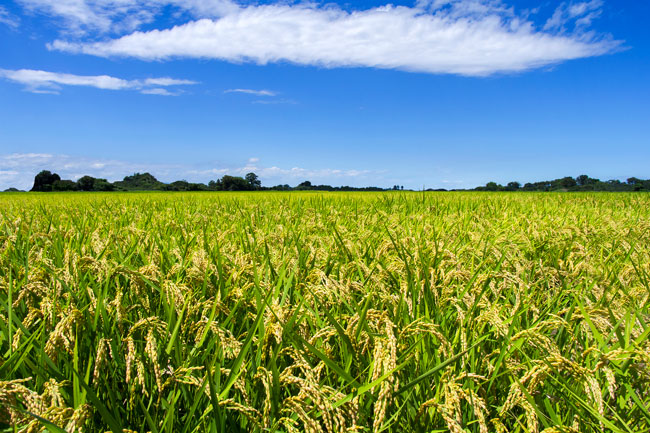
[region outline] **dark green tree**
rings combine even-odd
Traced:
[[[52,173],[48,170],[43,170],[35,176],[33,188],[32,187],[31,191],[41,192],[52,191],[52,186],[56,181],[60,181],[61,179],[59,175],[55,173]]]
[[[92,191],[94,190],[94,186],[97,179],[91,176],[84,176],[77,180],[77,186],[78,190],[83,191]]]
[[[120,189],[127,190],[163,190],[164,184],[158,180],[152,175],[149,173],[136,173],[130,176],[126,176],[122,181],[115,182],[115,186]]]
[[[639,179],[635,177],[632,177],[627,179],[627,183],[631,185],[638,185],[643,183],[643,180]]]
[[[555,180],[552,182],[554,190],[555,189],[570,189],[578,185],[576,179],[567,176],[563,178]]]
[[[77,183],[71,180],[56,180],[52,185],[52,191],[75,191],[79,188],[77,188]]]
[[[246,174],[245,177],[246,181],[248,182],[253,190],[260,189],[261,187],[261,182],[256,174],[251,172],[251,173]]]
[[[115,186],[111,183],[109,182],[105,179],[100,178],[96,178],[94,181],[93,188],[94,191],[113,191],[115,190]]]
[[[242,191],[251,190],[249,182],[245,179],[241,177],[237,176],[224,175],[221,179],[221,189],[225,191]]]
[[[510,191],[515,191],[520,189],[521,188],[521,184],[519,182],[515,181],[508,183],[506,189]]]

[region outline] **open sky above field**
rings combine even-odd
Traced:
[[[39,169],[51,169],[72,180],[86,174],[117,180],[136,171],[149,171],[165,182],[180,179],[205,182],[229,174],[258,173],[264,185],[309,181],[336,185],[465,188],[489,182],[530,181],[585,174],[601,178],[650,177],[650,11],[650,2],[634,0],[544,1],[457,0],[316,2],[209,0],[3,0],[0,4],[0,189],[11,187],[28,188]]]

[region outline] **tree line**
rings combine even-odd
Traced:
[[[183,179],[169,183],[161,182],[149,173],[137,173],[125,177],[120,181],[110,182],[105,179],[88,176],[83,176],[76,181],[63,179],[57,174],[45,169],[36,175],[31,191],[41,192],[62,191],[262,191],[373,191],[404,190],[403,186],[395,185],[391,188],[338,186],[312,184],[309,180],[292,187],[287,184],[264,187],[256,173],[248,173],[244,177],[227,175],[206,184],[189,182]],[[625,182],[618,180],[610,180],[604,181],[584,175],[574,177],[565,177],[548,181],[535,182],[522,184],[515,181],[502,185],[495,182],[489,182],[484,186],[480,186],[469,190],[476,191],[650,191],[650,179],[645,180],[634,177],[628,178]],[[448,191],[445,189],[427,189],[427,191]],[[14,187],[5,191],[18,191]]]
[[[650,180],[646,180],[633,177],[628,178],[625,182],[618,180],[612,180],[602,181],[596,178],[592,178],[587,175],[580,175],[575,178],[571,177],[565,177],[555,180],[527,183],[522,186],[519,182],[511,182],[504,186],[493,182],[489,182],[484,186],[474,188],[478,191],[615,191],[650,191]]]
[[[347,186],[334,187],[330,185],[314,185],[309,181],[305,181],[294,187],[286,184],[267,187],[262,186],[260,179],[255,173],[248,173],[244,177],[227,175],[215,180],[211,180],[208,184],[200,183],[194,183],[183,180],[166,183],[160,181],[150,173],[137,173],[127,176],[123,180],[112,183],[102,178],[95,178],[91,176],[84,176],[75,181],[63,179],[57,174],[46,169],[36,174],[31,191],[38,192],[67,191],[248,191],[271,190],[281,191],[300,190],[341,191],[383,191],[383,188],[375,187],[362,187],[362,188]],[[18,191],[12,187],[11,191]]]

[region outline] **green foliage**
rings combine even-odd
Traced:
[[[77,186],[80,191],[93,191],[94,189],[94,185],[96,180],[94,177],[88,176],[83,176],[77,180]]]
[[[35,176],[34,184],[31,191],[39,192],[43,192],[52,191],[52,185],[57,181],[61,180],[60,176],[47,170],[43,170]]]
[[[253,189],[252,185],[245,179],[238,176],[234,176],[226,175],[216,182],[218,186],[217,190],[224,191],[247,191]]]
[[[166,191],[205,191],[209,189],[206,185],[199,183],[191,183],[184,180],[179,180],[181,181],[176,181],[169,184],[164,185],[162,189]]]
[[[68,180],[58,183],[55,188],[54,183],[61,180],[58,174],[47,171],[42,171],[36,176],[32,191],[111,191],[115,190],[124,191],[178,191],[182,192],[199,191],[247,191],[264,190],[287,191],[293,190],[302,191],[386,191],[382,187],[354,187],[346,186],[334,187],[330,185],[315,185],[308,181],[304,181],[293,188],[287,184],[270,187],[263,187],[259,178],[255,173],[248,173],[245,177],[226,175],[217,180],[212,180],[206,185],[202,183],[192,183],[182,180],[166,184],[157,180],[151,173],[136,173],[114,183],[110,183],[105,179],[99,179],[89,176],[82,176],[73,187]],[[650,191],[650,180],[645,180],[634,177],[628,178],[625,183],[618,180],[610,180],[606,182],[591,178],[586,175],[581,175],[576,178],[568,177],[547,181],[527,183],[522,187],[519,182],[513,181],[504,186],[494,182],[489,182],[484,186],[476,187],[474,191],[622,191]],[[404,190],[403,186],[395,185],[390,189],[395,191]],[[427,189],[427,191],[447,191],[444,189]]]
[[[76,191],[77,189],[77,184],[74,182],[70,180],[56,180],[52,185],[52,191]]]
[[[261,182],[256,174],[251,172],[251,173],[246,174],[245,179],[253,190],[260,189],[261,187]]]
[[[93,191],[103,191],[101,192],[113,191],[115,190],[115,186],[111,183],[109,182],[105,179],[99,178],[95,178],[93,184]]]
[[[164,188],[164,184],[156,179],[154,176],[149,173],[136,173],[130,176],[126,176],[122,181],[118,181],[114,183],[116,190],[136,191],[161,190]]]
[[[549,181],[545,181],[530,183],[526,183],[522,188],[520,182],[511,182],[505,187],[494,182],[490,182],[485,186],[476,188],[477,191],[539,191],[600,191],[621,192],[644,191],[650,191],[650,180],[644,180],[636,178],[629,178],[626,183],[616,180],[611,180],[604,182],[598,179],[591,178],[586,175],[581,175],[576,178],[566,177]]]
[[[650,337],[650,226],[650,194],[533,194],[385,192],[379,193],[266,193],[215,193],[16,194],[0,195],[0,432],[52,431],[119,432],[340,432],[478,432],[641,432],[650,430]]]

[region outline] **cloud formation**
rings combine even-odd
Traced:
[[[8,11],[4,6],[0,6],[0,23],[7,26],[12,29],[17,29],[19,25],[20,20]]]
[[[316,183],[348,184],[362,187],[382,179],[383,173],[369,170],[348,170],[327,168],[311,169],[298,167],[286,168],[262,165],[258,158],[251,158],[243,165],[231,165],[204,163],[195,165],[185,164],[157,164],[130,162],[118,160],[43,153],[13,153],[0,156],[0,191],[12,187],[28,190],[32,187],[34,176],[40,171],[46,169],[58,173],[62,178],[76,180],[85,175],[103,178],[113,181],[120,180],[125,176],[138,172],[149,172],[161,180],[167,182],[183,179],[193,182],[206,182],[221,177],[225,174],[243,176],[247,173],[254,172],[260,177],[265,185],[272,185],[288,183],[294,185],[306,179]]]
[[[82,86],[108,90],[137,90],[144,94],[171,95],[175,94],[162,87],[199,84],[194,81],[169,78],[150,78],[142,80],[127,80],[106,75],[87,76],[27,69],[15,70],[0,69],[0,77],[15,82],[25,85],[27,90],[36,93],[58,93],[62,86]]]
[[[551,17],[547,21],[544,26],[544,30],[560,31],[564,32],[572,25],[577,29],[583,29],[589,27],[595,19],[597,19],[602,14],[603,0],[591,0],[591,1],[572,3],[563,3],[556,9]]]
[[[267,96],[272,97],[277,95],[277,93],[273,91],[267,90],[263,90],[243,89],[239,88],[237,89],[229,89],[224,91],[224,93],[238,93],[249,94],[257,96]]]
[[[439,74],[453,74],[476,76],[523,71],[574,59],[603,55],[617,49],[621,42],[581,30],[596,17],[602,4],[600,0],[564,5],[555,21],[552,17],[542,30],[499,0],[422,0],[413,7],[388,5],[364,10],[347,11],[335,6],[319,6],[311,3],[238,6],[231,3],[219,3],[223,9],[215,8],[216,17],[209,16],[164,30],[139,31],[117,38],[91,42],[59,39],[47,46],[53,50],[107,57],[131,57],[146,60],[164,60],[176,58],[197,58],[263,64],[282,62],[331,68],[338,67],[367,67]],[[169,0],[168,4],[181,5],[199,16],[203,16],[194,2]],[[570,19],[576,22],[576,30],[570,34],[562,29]],[[50,0],[22,0],[29,2],[46,2]]]
[[[234,11],[239,7],[230,0],[15,0],[29,12],[50,15],[58,18],[57,24],[62,25],[64,33],[80,35],[91,33],[120,33],[133,31],[143,25],[150,23],[167,7],[175,8],[177,12],[185,13],[194,18],[217,17]]]

